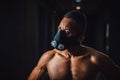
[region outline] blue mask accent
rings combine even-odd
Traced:
[[[54,37],[53,41],[51,42],[51,46],[59,50],[64,50],[70,46],[70,45],[74,45],[76,42],[77,44],[76,39],[75,37],[67,37],[67,35],[65,31],[59,30],[61,31],[58,31]]]

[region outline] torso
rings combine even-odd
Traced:
[[[67,54],[63,55],[64,53],[63,54],[56,51],[56,52],[53,58],[48,62],[47,67],[48,73],[51,80],[96,80],[97,77],[99,72],[99,69],[96,63],[95,63],[91,60],[92,54],[89,54],[89,52],[87,52],[83,55],[69,55],[69,51],[64,52]]]

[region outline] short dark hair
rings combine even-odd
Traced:
[[[87,19],[85,14],[77,10],[73,10],[68,12],[64,15],[64,18],[69,18],[75,20],[80,28],[80,34],[85,34],[87,26]]]

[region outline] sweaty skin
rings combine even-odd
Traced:
[[[76,52],[76,49],[74,50],[75,49],[71,50],[75,52],[73,53],[71,53],[67,50],[63,52],[57,51],[59,50],[54,50],[55,52],[54,56],[49,62],[47,65],[48,73],[51,79],[52,80],[96,80],[97,77],[99,72],[99,67],[98,67],[96,62],[93,60],[95,60],[94,55],[94,53],[90,53],[90,51],[84,50],[86,48],[83,48],[83,51],[81,50],[82,52],[78,51],[78,49]],[[79,55],[75,53],[78,53],[79,52],[81,54]],[[85,52],[85,54],[81,55],[82,53],[83,52]]]
[[[29,77],[28,80],[44,80],[44,79],[47,73],[49,76],[50,80],[98,80],[99,76],[100,73],[104,74],[108,80],[120,80],[120,68],[106,55],[105,54],[98,51],[90,47],[85,46],[80,44],[81,45],[77,44],[79,45],[72,46],[68,49],[61,51],[56,49],[50,50],[44,53],[41,57],[36,67],[34,68]],[[78,34],[77,33],[76,31],[77,27],[75,27],[76,23],[74,20],[67,18],[63,18],[59,25],[58,30],[65,30],[68,35],[69,36]],[[80,35],[80,41],[82,41],[83,36],[82,38]]]

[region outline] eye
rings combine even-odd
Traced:
[[[65,30],[67,33],[71,31],[67,30],[69,29]]]
[[[70,34],[70,30],[69,29],[65,29],[66,34],[70,35],[68,34]]]

